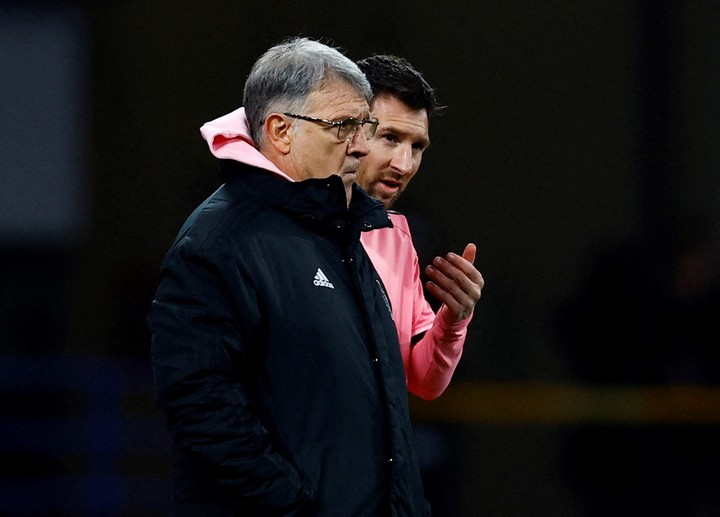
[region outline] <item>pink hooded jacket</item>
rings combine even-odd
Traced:
[[[398,331],[402,357],[409,391],[422,398],[429,400],[439,397],[448,385],[461,356],[469,322],[473,315],[460,322],[450,325],[441,317],[436,317],[424,295],[420,274],[418,258],[406,218],[398,212],[388,212],[395,227],[363,232],[361,241],[384,284],[391,302],[394,320]],[[217,158],[234,160],[270,171],[288,180],[294,181],[278,168],[256,149],[251,138],[243,107],[205,124],[199,129],[212,154]],[[424,332],[425,336],[413,345],[411,338]]]

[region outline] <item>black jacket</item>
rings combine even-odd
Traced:
[[[404,373],[395,329],[384,288],[358,239],[361,231],[391,225],[383,206],[355,187],[349,209],[341,179],[337,176],[294,183],[233,161],[220,162],[226,183],[195,210],[183,227],[163,262],[160,284],[148,318],[152,336],[152,355],[159,403],[166,414],[173,439],[176,476],[173,498],[174,515],[261,516],[301,515],[340,516],[428,515],[413,447]]]

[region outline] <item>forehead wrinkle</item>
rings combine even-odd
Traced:
[[[347,83],[343,81],[330,81],[322,84],[308,96],[309,99],[308,108],[312,110],[316,109],[325,114],[322,118],[335,121],[350,118],[355,118],[361,120],[370,116],[370,111],[369,106],[363,95],[355,90]]]

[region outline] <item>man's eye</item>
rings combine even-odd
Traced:
[[[357,121],[354,119],[347,119],[342,121],[341,122],[341,130],[344,131],[349,131],[353,129],[357,126]]]

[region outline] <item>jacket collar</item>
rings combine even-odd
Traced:
[[[341,178],[335,175],[322,179],[311,179],[295,182],[290,182],[274,174],[233,160],[220,160],[220,171],[228,186],[245,195],[252,195],[306,225],[334,232],[343,232],[353,229],[359,232],[393,226],[382,203],[372,198],[354,183],[352,187],[352,198],[348,207],[346,200],[345,187]]]

